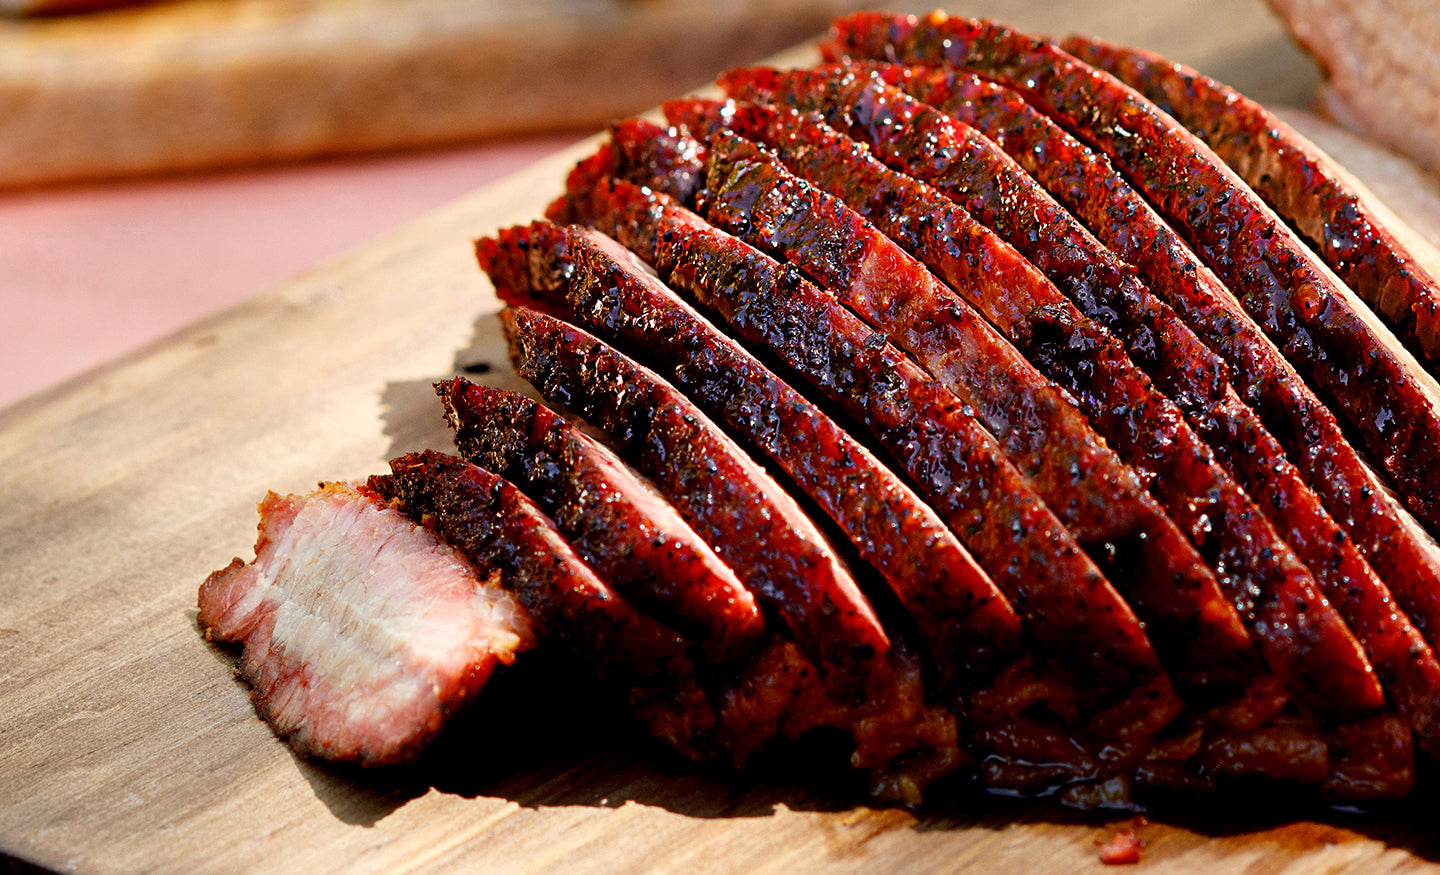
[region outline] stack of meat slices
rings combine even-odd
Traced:
[[[515,594],[539,638],[569,647],[622,691],[650,732],[692,757],[744,761],[769,742],[826,727],[847,733],[877,795],[912,803],[939,777],[969,773],[994,791],[1058,794],[1072,805],[1129,805],[1137,788],[1205,790],[1242,775],[1298,782],[1345,801],[1403,796],[1414,787],[1417,754],[1440,756],[1440,547],[1440,404],[1437,287],[1332,164],[1260,107],[1183,67],[1085,38],[1060,46],[981,20],[861,13],[837,21],[813,70],[736,69],[720,77],[727,101],[684,99],[664,107],[670,127],[630,119],[572,172],[546,218],[476,242],[479,259],[498,291],[513,364],[543,397],[603,434],[603,443],[537,401],[457,379],[437,386],[463,457],[407,456],[356,495],[421,527],[470,561],[476,588]],[[239,562],[206,585],[241,604]],[[260,700],[276,674],[246,641]],[[234,620],[210,628],[242,640]]]

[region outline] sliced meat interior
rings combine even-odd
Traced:
[[[282,497],[271,492],[261,504],[256,558],[248,564],[239,559],[209,577],[200,588],[198,622],[212,640],[243,643],[240,665],[259,713],[302,754],[378,767],[413,759],[458,710],[474,698],[493,671],[536,643],[530,612],[484,570],[369,490],[331,482],[310,495]]]
[[[393,500],[413,519],[422,520],[445,542],[476,561],[499,569],[503,585],[531,612],[538,634],[564,645],[602,679],[624,691],[637,714],[654,735],[689,756],[700,759],[710,756],[715,718],[712,707],[697,682],[687,640],[668,627],[637,610],[585,564],[539,508],[506,480],[460,459],[429,451],[392,459],[390,474],[371,476],[369,487]]]

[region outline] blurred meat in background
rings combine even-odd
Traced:
[[[1406,154],[1433,171],[1440,170],[1440,6],[1432,0],[1269,0],[1286,22],[1297,40],[1317,59],[1327,76],[1320,93],[1320,104],[1325,112],[1354,131]]]

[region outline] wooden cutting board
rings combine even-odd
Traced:
[[[254,715],[229,654],[204,642],[194,623],[195,589],[208,572],[252,551],[256,503],[267,489],[303,492],[320,479],[362,478],[402,451],[450,444],[429,384],[462,370],[490,383],[513,385],[493,314],[498,302],[472,261],[470,237],[537,216],[587,142],[240,306],[0,414],[0,850],[16,860],[74,872],[395,871],[577,872],[924,871],[975,869],[1037,873],[1099,870],[1095,845],[1127,816],[1071,812],[1043,802],[1008,800],[953,788],[920,812],[867,807],[836,774],[793,752],[743,776],[686,764],[626,729],[591,691],[536,655],[499,681],[430,757],[403,772],[366,774],[298,761]],[[1148,844],[1142,867],[1183,873],[1429,870],[1439,858],[1430,797],[1367,813],[1329,809],[1304,800],[1242,793],[1165,803],[1137,831]],[[1095,0],[1047,13],[1040,4],[994,2],[974,10],[1054,33],[1078,29],[1153,46],[1273,98],[1277,89],[1308,93],[1315,75],[1261,8],[1241,0],[1153,1],[1142,18]],[[1414,176],[1393,206],[1436,231],[1433,186]],[[1340,138],[1340,158],[1368,173],[1390,161],[1359,142]]]

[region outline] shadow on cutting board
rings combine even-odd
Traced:
[[[506,347],[500,323],[494,314],[486,313],[475,322],[470,346],[457,353],[452,374],[438,374],[432,379],[391,382],[383,389],[381,400],[385,435],[390,439],[386,458],[391,459],[408,452],[431,449],[454,454],[455,450],[451,433],[444,420],[444,410],[434,391],[434,383],[459,375],[474,382],[538,397],[528,383],[514,373],[506,357]]]
[[[859,776],[835,765],[846,761],[847,751],[840,740],[817,734],[775,749],[743,771],[689,762],[645,735],[614,697],[573,670],[557,652],[540,648],[494,676],[477,703],[458,718],[415,764],[379,771],[332,767],[297,759],[297,767],[337,820],[369,827],[431,790],[464,798],[497,797],[531,809],[571,807],[618,808],[630,802],[700,819],[767,818],[781,806],[791,811],[838,814],[858,811],[870,837],[892,830],[1007,830],[1021,823],[1098,829],[1133,817],[1133,812],[1075,811],[1047,801],[994,796],[957,781],[932,787],[926,794],[931,802],[915,810],[866,808],[867,795]],[[1428,822],[1440,799],[1433,790],[1367,811],[1336,809],[1307,793],[1259,785],[1237,785],[1213,795],[1150,799],[1146,819],[1163,830],[1190,834],[1195,841],[1223,840],[1229,850],[1280,850],[1297,853],[1365,838],[1431,861],[1440,861],[1440,847]],[[1421,786],[1434,788],[1440,775],[1425,774]],[[1158,846],[1146,861],[1160,862],[1165,848]]]

